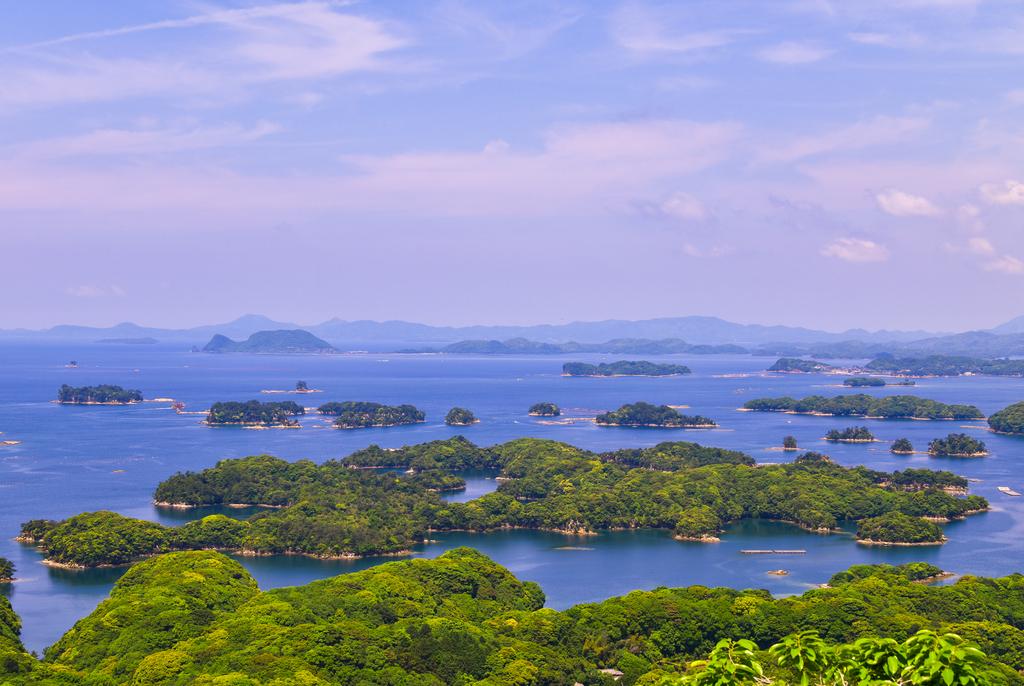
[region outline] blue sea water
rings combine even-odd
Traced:
[[[889,470],[911,467],[947,468],[975,480],[971,490],[990,499],[993,511],[946,525],[949,544],[926,548],[881,548],[856,545],[849,534],[815,535],[782,523],[749,521],[732,526],[718,544],[680,543],[661,531],[609,532],[579,539],[546,532],[439,533],[415,554],[431,557],[460,544],[476,547],[524,579],[540,582],[552,607],[560,608],[644,588],[697,584],[766,588],[777,594],[800,593],[852,564],[925,560],[959,574],[1001,575],[1024,570],[1024,498],[1004,497],[995,488],[1006,484],[1024,493],[1024,439],[992,435],[982,422],[877,421],[736,411],[746,399],[765,396],[844,393],[836,376],[764,374],[772,359],[744,356],[669,356],[650,358],[690,365],[693,375],[667,378],[565,378],[559,372],[565,360],[610,361],[617,357],[600,355],[498,357],[364,354],[328,356],[208,355],[169,346],[7,344],[0,347],[0,440],[19,440],[19,445],[0,447],[0,555],[15,561],[18,582],[0,586],[24,621],[23,637],[28,648],[41,651],[104,598],[123,569],[72,571],[44,567],[39,551],[12,541],[22,521],[33,518],[59,518],[103,508],[174,525],[206,513],[159,510],[150,503],[154,486],[175,471],[204,469],[221,459],[259,453],[319,461],[341,457],[372,443],[393,447],[462,434],[483,446],[529,435],[552,438],[595,450],[652,445],[663,440],[686,440],[746,451],[762,462],[788,461],[792,455],[772,449],[788,434],[796,436],[801,448],[826,452],[839,463]],[[219,400],[296,399],[310,408],[328,400],[361,400],[415,404],[427,413],[427,423],[407,427],[338,431],[316,415],[304,418],[301,430],[254,430],[202,427],[199,415],[176,414],[165,401],[124,407],[67,407],[50,402],[61,384],[113,383],[141,390],[146,398],[175,398],[196,412]],[[538,400],[559,403],[566,417],[581,417],[637,400],[689,406],[688,412],[710,416],[722,425],[713,431],[603,428],[590,423],[554,424],[526,416],[527,407]],[[873,394],[909,393],[946,402],[973,403],[987,414],[1024,398],[1024,380],[987,377],[918,380],[917,386],[865,390]],[[951,431],[964,431],[987,442],[991,457],[970,459],[891,456],[887,444],[827,444],[821,438],[828,429],[866,423],[881,440],[909,437],[918,449]],[[331,561],[286,556],[240,559],[264,588],[293,585],[386,562],[394,558]],[[443,416],[453,404],[471,408],[482,422],[457,429],[443,425]],[[483,495],[497,484],[485,474],[469,475],[467,491],[450,497],[463,500]],[[290,389],[300,378],[324,392],[310,395],[260,395],[262,389]],[[807,549],[807,555],[765,556],[740,554],[742,548]],[[792,572],[783,578],[766,574],[779,567]],[[64,367],[73,358],[79,368]]]

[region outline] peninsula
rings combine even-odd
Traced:
[[[630,404],[625,404],[616,410],[600,414],[594,420],[600,426],[642,427],[655,428],[714,428],[718,424],[713,420],[699,415],[695,416],[683,415],[675,409],[666,405],[656,405],[641,401]]]
[[[628,376],[642,376],[655,377],[684,375],[692,373],[690,368],[684,365],[670,364],[660,364],[647,361],[628,361],[624,360],[610,363],[591,364],[580,362],[570,362],[563,365],[562,372],[564,376],[597,377]]]
[[[117,385],[105,385],[73,387],[65,384],[58,389],[57,400],[58,404],[73,405],[125,405],[143,402],[143,396],[139,390],[129,390]]]
[[[306,354],[323,353],[335,353],[340,352],[327,342],[302,329],[261,331],[252,334],[244,341],[235,341],[220,334],[215,334],[201,351],[210,353],[248,353],[287,354],[302,353]]]
[[[329,402],[320,406],[317,411],[322,415],[335,417],[334,426],[340,429],[351,429],[376,427],[381,428],[425,422],[425,414],[414,406],[407,404],[395,406],[390,406],[374,402],[346,401],[344,402]]]

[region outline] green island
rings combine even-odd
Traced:
[[[890,449],[891,454],[903,455],[914,454],[914,449],[912,443],[906,438],[899,438],[894,441]]]
[[[468,426],[479,422],[473,412],[465,408],[459,407],[452,407],[445,416],[445,424],[452,426]]]
[[[211,407],[204,423],[209,426],[245,426],[268,427],[296,427],[300,424],[292,417],[305,415],[305,409],[294,401],[266,402],[252,400],[245,402],[230,401],[214,403]]]
[[[854,442],[858,443],[865,442],[873,442],[876,440],[874,436],[868,428],[863,426],[845,428],[841,430],[835,429],[828,431],[824,439],[831,442]]]
[[[597,415],[595,421],[597,425],[604,426],[639,427],[658,428],[712,428],[718,426],[714,420],[699,415],[693,416],[682,414],[675,409],[666,405],[656,405],[640,401],[635,403],[622,405],[619,409]]]
[[[801,358],[784,357],[779,359],[766,370],[770,372],[799,373],[821,373],[830,371],[834,368],[831,365],[814,360],[810,360]]]
[[[937,456],[970,457],[982,457],[988,455],[985,443],[962,433],[950,433],[944,438],[935,439],[930,442],[928,451],[930,455]]]
[[[798,450],[797,439],[791,435],[786,435],[783,440],[783,450],[788,451],[794,451]]]
[[[338,429],[350,429],[380,427],[389,427],[419,423],[425,421],[425,414],[413,405],[405,404],[394,406],[390,406],[374,402],[353,401],[329,402],[322,405],[316,410],[322,415],[337,417],[332,424]]]
[[[288,330],[260,331],[252,334],[244,341],[235,341],[218,333],[202,348],[202,352],[215,353],[335,353],[339,351],[326,341],[305,330],[296,329]]]
[[[1013,434],[1024,434],[1024,401],[1007,406],[991,415],[988,420],[989,427],[996,433]]]
[[[849,387],[882,387],[886,386],[886,381],[879,377],[854,376],[844,379],[843,385]]]
[[[925,470],[890,473],[838,466],[822,455],[807,453],[786,464],[758,467],[747,454],[685,442],[665,442],[650,448],[618,450],[599,454],[550,440],[520,439],[486,448],[456,437],[392,450],[372,446],[344,460],[288,462],[268,455],[223,460],[203,471],[178,473],[157,486],[153,499],[158,505],[174,507],[259,505],[267,508],[244,521],[216,514],[173,528],[108,512],[84,513],[63,521],[34,520],[23,525],[19,540],[41,546],[51,564],[86,567],[127,562],[147,555],[182,549],[217,549],[250,555],[299,554],[320,557],[348,557],[405,552],[428,537],[431,530],[489,531],[513,527],[581,534],[611,529],[662,528],[684,538],[715,538],[728,523],[748,518],[783,520],[813,531],[835,531],[842,520],[859,520],[893,511],[951,520],[989,508],[986,500],[978,496],[957,497],[943,489],[967,485],[952,474]],[[464,469],[492,469],[500,476],[497,490],[467,502],[445,502],[434,491],[459,485],[440,477]],[[408,467],[412,474],[398,474],[369,467]]]
[[[941,568],[919,562],[902,565],[858,565],[833,575],[826,586],[779,599],[762,590],[698,586],[644,590],[560,610],[545,608],[544,592],[473,549],[459,547],[435,558],[396,561],[298,586],[263,591],[241,564],[215,551],[175,552],[140,562],[123,574],[104,601],[36,659],[19,642],[20,620],[5,597],[0,596],[0,678],[5,686],[65,685],[156,686],[562,686],[570,684],[641,686],[783,686],[787,684],[895,684],[982,686],[1024,685],[1021,619],[1024,614],[1024,576],[996,578],[964,577],[949,586],[924,583],[944,576]]]
[[[117,385],[102,384],[104,385],[74,387],[64,383],[58,390],[57,399],[58,404],[75,405],[123,405],[139,403],[143,401],[142,393],[138,390],[129,390]]]
[[[15,568],[13,563],[6,558],[0,556],[0,583],[12,582],[14,576]]]
[[[652,377],[686,375],[691,373],[690,368],[684,365],[670,364],[660,364],[647,361],[628,361],[624,360],[610,363],[591,364],[580,362],[569,362],[564,364],[562,370],[563,375],[568,376],[597,377],[624,376],[647,376]]]
[[[941,527],[937,524],[921,517],[908,515],[896,510],[879,516],[864,519],[858,522],[856,538],[858,543],[876,545],[931,545],[944,543],[946,540]]]
[[[909,395],[899,395],[875,397],[864,394],[852,394],[829,397],[817,395],[796,399],[791,397],[763,398],[751,400],[745,403],[742,409],[752,411],[770,411],[827,416],[843,416],[884,419],[951,419],[964,420],[984,418],[980,410],[973,405],[949,404]]]
[[[1024,376],[1024,360],[1000,359],[990,359],[961,356],[931,355],[920,357],[909,357],[899,358],[887,353],[878,356],[865,365],[864,369],[873,372],[883,372],[897,375],[926,377],[931,376],[987,375],[1006,376]]]
[[[533,405],[529,408],[528,413],[531,416],[551,417],[560,416],[561,412],[559,406],[554,403],[548,402],[541,402]]]

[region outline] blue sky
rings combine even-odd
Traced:
[[[954,330],[991,326],[1024,311],[1024,5],[1002,0],[816,0],[644,2],[146,2],[94,4],[5,2],[0,39],[0,285],[5,292],[0,327],[123,321],[179,326],[224,320],[252,310],[299,323],[338,318],[403,319],[445,324],[538,322],[710,314],[746,322]]]

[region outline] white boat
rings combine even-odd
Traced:
[[[1022,494],[1006,486],[1000,486],[996,489],[1002,493],[1011,496],[1020,496]]]

